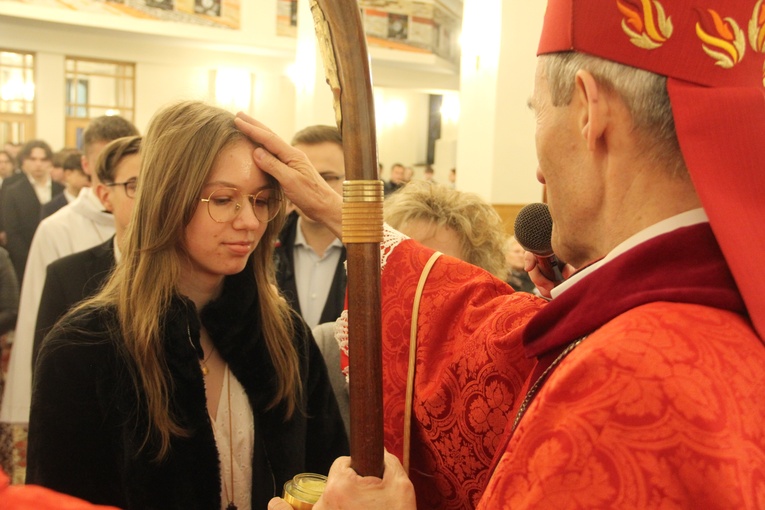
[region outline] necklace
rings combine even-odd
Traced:
[[[209,353],[205,358],[204,355],[204,351],[201,345],[201,337],[200,339],[200,349],[202,350],[202,354],[200,357],[198,353],[201,369],[203,376],[207,376],[209,373],[209,369],[206,363],[210,358],[215,350],[215,346],[213,345]],[[187,333],[189,341],[192,347],[195,351],[197,350],[192,341],[190,333],[190,328],[187,322]]]
[[[231,400],[230,375],[230,371],[227,367],[226,375],[228,426],[229,438],[228,436],[229,448],[229,461],[231,488],[230,497],[229,494],[228,485],[225,480],[222,473],[223,487],[228,504],[225,510],[238,510],[234,502],[235,491],[234,482],[233,459],[233,436],[232,423]],[[211,350],[207,357],[199,356],[199,359],[203,376],[207,376],[209,372],[206,362],[215,350],[214,344]],[[208,415],[216,444],[220,444],[217,437],[215,422],[208,409]],[[193,349],[197,351],[191,338],[189,326],[187,322],[187,333],[189,341]],[[204,352],[201,348],[201,338],[200,340],[200,348],[204,356]]]

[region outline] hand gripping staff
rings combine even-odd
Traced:
[[[350,434],[351,466],[359,475],[383,477],[384,463],[382,400],[380,245],[383,239],[383,184],[378,175],[376,135],[371,77],[366,41],[357,0],[311,0],[311,9],[328,82],[333,93],[336,120],[342,136],[347,179],[343,186],[342,240],[347,249],[348,299],[348,327],[350,362],[350,407],[351,427]]]

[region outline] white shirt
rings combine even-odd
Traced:
[[[76,196],[71,193],[65,188],[63,192],[63,194],[68,204],[72,202],[76,199]]]
[[[255,426],[253,413],[245,390],[226,364],[222,387],[218,405],[216,419],[211,421],[219,457],[221,473],[221,509],[225,510],[228,505],[228,499],[231,498],[239,510],[251,510],[252,470],[252,457],[254,449]]]
[[[620,255],[653,238],[680,228],[708,222],[707,215],[701,207],[671,217],[661,221],[633,235],[618,245],[603,258],[575,274],[554,288],[551,292],[553,299],[586,276]]]
[[[302,232],[301,224],[302,218],[299,218],[296,227],[296,234],[293,253],[295,278],[296,285],[301,312],[304,319],[310,328],[318,325],[323,310],[326,303],[342,251],[342,242],[337,238],[330,244],[321,258],[308,244]]]
[[[28,176],[30,184],[31,184],[37,196],[38,200],[40,204],[44,204],[50,201],[52,197],[52,183],[50,177],[42,184],[40,184],[35,180],[31,177]]]
[[[48,264],[64,256],[96,246],[114,235],[115,229],[113,216],[103,211],[103,206],[90,188],[83,188],[76,200],[70,203],[42,221],[37,228],[31,244],[21,291],[18,316],[14,339],[13,353],[10,358],[8,374],[0,411],[0,422],[28,424],[31,399],[31,369],[33,345],[38,310]]]

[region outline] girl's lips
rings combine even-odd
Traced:
[[[235,242],[233,243],[224,243],[230,250],[236,254],[247,255],[252,251],[253,242]]]

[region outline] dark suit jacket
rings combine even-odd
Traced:
[[[19,289],[16,274],[6,250],[0,247],[0,336],[15,328],[19,304]]]
[[[275,258],[277,275],[277,283],[279,288],[293,308],[302,315],[300,308],[294,272],[294,245],[297,229],[298,214],[294,212],[289,215],[279,235],[279,239],[275,251]],[[346,258],[346,251],[343,247],[335,272],[328,297],[321,315],[319,323],[333,322],[339,317],[343,310],[345,297],[347,278],[344,265]]]
[[[41,214],[40,219],[41,221],[45,218],[51,215],[68,204],[68,201],[63,192],[53,197],[51,201],[47,203],[42,205],[41,210]]]
[[[26,178],[26,174],[19,170],[17,172],[4,179],[2,182],[2,186],[0,186],[0,232],[5,231],[2,210],[3,209],[2,204],[3,204],[5,195],[10,186],[17,182],[22,178]]]
[[[115,264],[115,255],[113,246],[114,236],[105,242],[89,249],[63,257],[49,264],[47,268],[45,282],[38,311],[33,348],[32,366],[34,368],[38,352],[44,338],[60,318],[71,308],[84,299],[91,296],[102,286]]]
[[[34,233],[40,221],[41,205],[33,187],[28,178],[20,178],[9,186],[4,194],[2,204],[4,225],[7,236],[7,249],[12,260],[18,276],[19,284],[22,285],[24,271]],[[52,180],[52,198],[63,191],[63,185]]]

